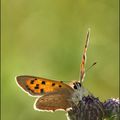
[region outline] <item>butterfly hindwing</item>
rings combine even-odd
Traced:
[[[30,95],[37,96],[44,94],[53,92],[58,91],[60,91],[64,89],[69,92],[69,91],[73,91],[73,90],[69,85],[62,83],[64,82],[51,80],[44,78],[39,77],[27,76],[19,76],[17,77],[16,77],[18,85],[26,92],[30,94]]]
[[[52,110],[53,111],[61,109],[66,110],[66,109],[71,107],[71,100],[70,102],[71,98],[71,95],[70,94],[68,95],[63,92],[59,93],[58,91],[57,93],[53,93],[47,94],[37,99],[34,105],[35,109],[40,110]]]

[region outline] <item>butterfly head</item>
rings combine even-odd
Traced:
[[[73,84],[73,88],[76,90],[80,89],[81,87],[81,83],[77,81],[78,82],[74,82]]]
[[[82,100],[83,97],[89,94],[89,91],[83,87],[83,86],[80,82],[76,81],[78,82],[73,82],[73,86],[74,92],[72,96],[72,99],[73,103],[77,105],[78,104],[80,100]]]

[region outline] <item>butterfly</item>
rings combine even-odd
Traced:
[[[72,86],[61,81],[52,80],[44,78],[32,76],[22,75],[23,76],[18,76],[16,77],[16,81],[19,87],[27,93],[32,96],[37,98],[34,104],[34,108],[37,110],[46,110],[50,111],[61,110],[59,109],[65,110],[69,109],[72,105],[72,104],[76,104],[81,98],[85,90],[83,87],[82,83],[84,79],[85,75],[85,71],[86,55],[87,50],[89,41],[90,31],[88,30],[86,37],[86,41],[83,54],[82,57],[82,59],[80,67],[80,81],[73,82],[72,85]]]

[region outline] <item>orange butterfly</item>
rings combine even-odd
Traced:
[[[73,82],[73,87],[69,85],[62,82],[63,81],[58,81],[50,80],[45,78],[30,76],[17,76],[16,79],[19,86],[20,87],[26,92],[30,95],[37,97],[36,101],[34,105],[34,108],[38,110],[53,110],[51,111],[62,109],[66,110],[67,109],[71,107],[73,103],[79,102],[77,101],[80,100],[85,91],[85,90],[82,85],[82,83],[84,79],[85,74],[85,70],[86,54],[89,41],[89,39],[90,33],[88,29],[86,40],[84,51],[82,56],[82,60],[80,68],[80,82]]]

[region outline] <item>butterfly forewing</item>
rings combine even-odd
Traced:
[[[31,95],[36,96],[36,95],[40,95],[53,92],[57,91],[57,92],[62,90],[65,89],[65,91],[70,92],[74,90],[68,85],[63,83],[64,82],[51,80],[44,78],[39,77],[27,76],[19,76],[15,79],[17,79],[17,82],[20,87],[24,90]]]

